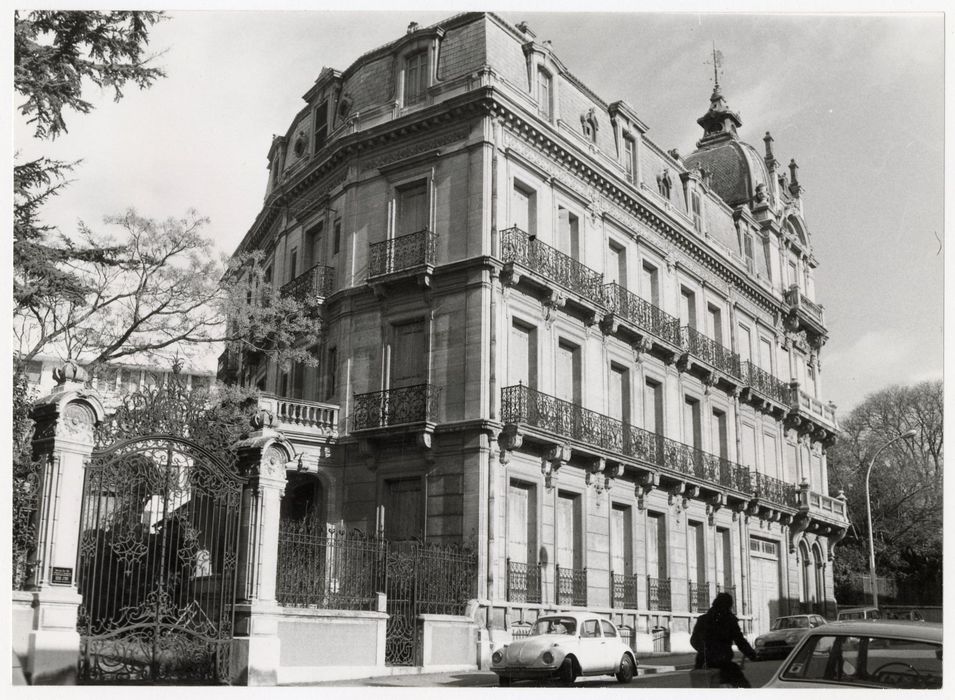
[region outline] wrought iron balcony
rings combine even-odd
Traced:
[[[738,355],[697,330],[689,326],[682,326],[682,331],[684,346],[691,355],[723,373],[742,380],[740,359]]]
[[[316,265],[283,286],[280,291],[281,296],[293,298],[301,301],[310,296],[314,298],[324,298],[332,293],[335,279],[335,269],[322,265]]]
[[[586,568],[582,569],[561,568],[560,565],[556,565],[556,592],[555,601],[559,605],[587,606],[587,579]]]
[[[709,582],[688,581],[688,608],[690,612],[700,612],[708,610],[710,605]]]
[[[427,422],[433,422],[439,389],[429,384],[417,385],[354,395],[353,430],[364,430]]]
[[[616,283],[604,284],[604,293],[605,303],[615,316],[649,334],[672,345],[681,346],[681,337],[679,320]]]
[[[411,271],[434,265],[437,234],[426,229],[370,245],[369,252],[369,277],[373,277],[407,271]]]
[[[648,610],[672,611],[671,586],[670,578],[662,579],[654,578],[649,576],[647,578],[648,584],[647,588],[648,594]]]
[[[513,227],[500,232],[501,259],[506,263],[518,264],[535,274],[546,279],[600,307],[605,305],[603,290],[603,274],[595,271],[571,257],[529,235],[518,227]]]
[[[796,486],[768,475],[753,471],[751,471],[751,482],[754,495],[759,499],[787,507],[798,507],[798,501],[796,493]]]
[[[508,557],[506,561],[507,569],[507,600],[511,602],[536,603],[541,603],[541,564],[529,564],[521,562],[514,562]]]
[[[558,437],[563,441],[571,439],[603,451],[653,465],[746,493],[750,492],[750,475],[747,469],[733,462],[643,429],[521,385],[502,388],[502,421],[507,424],[523,424]]]
[[[615,574],[612,570],[610,574],[611,592],[611,608],[620,608],[635,609],[640,607],[638,597],[638,584],[639,576],[635,574]]]
[[[268,411],[273,415],[280,429],[290,434],[338,437],[339,413],[339,405],[333,404],[281,397],[269,394],[264,394],[259,397],[259,407]]]
[[[768,372],[748,361],[743,362],[744,380],[753,390],[770,399],[780,404],[789,405],[791,391],[789,385]]]
[[[824,310],[822,306],[808,299],[798,286],[792,285],[785,293],[785,301],[790,307],[790,313],[794,313],[800,318],[810,322],[817,327],[813,330],[819,330],[824,332],[825,328],[824,314]]]

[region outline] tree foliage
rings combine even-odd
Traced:
[[[320,341],[322,330],[315,296],[292,298],[273,290],[259,254],[239,255],[226,263],[217,256],[213,240],[202,231],[209,221],[193,211],[178,219],[152,220],[129,210],[122,215],[106,217],[105,225],[119,234],[100,234],[81,222],[80,234],[89,249],[123,251],[109,259],[89,257],[60,261],[59,265],[81,284],[86,293],[80,298],[62,297],[31,307],[20,315],[14,330],[20,356],[24,361],[41,354],[57,354],[93,365],[124,359],[164,358],[201,353],[214,344],[225,343],[266,355],[280,363],[316,361],[307,349]]]
[[[841,422],[841,436],[828,453],[830,489],[844,488],[848,499],[849,519],[853,526],[842,544],[836,575],[846,587],[868,573],[868,532],[866,528],[865,476],[867,468],[881,446],[913,428],[918,432],[915,440],[899,440],[880,453],[870,475],[870,489],[874,547],[879,575],[895,576],[904,590],[907,582],[918,581],[925,595],[940,594],[942,559],[943,385],[940,380],[909,386],[892,386],[870,395]]]

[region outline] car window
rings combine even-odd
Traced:
[[[617,636],[617,632],[615,628],[609,621],[605,620],[601,620],[601,625],[604,637],[613,637]]]
[[[600,637],[599,622],[595,619],[588,619],[583,622],[581,633],[581,638],[594,637]]]
[[[870,637],[831,635],[810,636],[783,672],[782,677],[789,680],[818,681],[848,685],[873,686],[906,689],[941,689],[942,675],[941,645],[924,642]]]
[[[576,621],[572,618],[541,618],[535,624],[530,635],[555,634],[568,634],[573,635],[576,630]]]

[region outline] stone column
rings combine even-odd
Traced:
[[[254,686],[276,685],[280,659],[280,640],[278,636],[279,607],[276,601],[276,579],[278,559],[278,541],[281,499],[286,485],[286,467],[294,455],[294,449],[280,433],[272,428],[274,417],[268,411],[261,411],[253,420],[253,432],[235,446],[240,470],[249,480],[243,492],[241,508],[235,614],[235,630],[232,649],[231,680],[234,684]]]
[[[85,465],[93,449],[93,429],[106,415],[97,393],[85,389],[86,372],[72,361],[53,371],[57,385],[51,394],[37,401],[30,414],[36,426],[32,443],[33,457],[42,463],[34,522],[37,535],[36,547],[30,556],[31,573],[26,586],[33,596],[33,617],[25,671],[33,685],[75,683],[80,649],[80,638],[77,629],[77,612],[82,599],[76,585],[76,568]]]

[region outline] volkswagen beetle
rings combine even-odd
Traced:
[[[493,652],[491,669],[498,675],[501,686],[509,686],[513,680],[535,679],[540,680],[555,678],[566,684],[572,684],[578,676],[612,675],[621,683],[629,683],[636,673],[637,661],[628,644],[624,641],[613,623],[592,613],[582,612],[569,612],[539,617],[526,638],[517,640]]]

